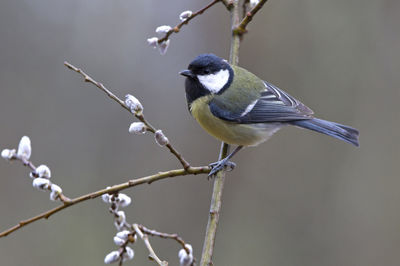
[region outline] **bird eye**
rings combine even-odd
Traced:
[[[210,70],[206,69],[202,72],[206,75],[210,74]]]

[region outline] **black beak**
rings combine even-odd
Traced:
[[[193,78],[196,76],[189,70],[183,70],[179,72],[179,74],[185,76],[189,78]]]

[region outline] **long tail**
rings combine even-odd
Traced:
[[[324,120],[320,119],[314,118],[309,120],[300,120],[291,122],[293,125],[312,130],[321,133],[325,134],[352,144],[356,146],[359,146],[358,138],[359,134],[358,130],[355,129],[348,126],[343,125],[329,121]]]

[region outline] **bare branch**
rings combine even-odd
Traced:
[[[225,6],[228,10],[232,10],[230,9],[233,8],[233,0],[221,0],[221,1]]]
[[[132,226],[136,233],[144,242],[150,254],[149,255],[150,258],[154,260],[161,266],[166,266],[169,264],[165,261],[161,261],[155,253],[149,241],[148,236],[147,234],[143,234],[143,233],[137,224],[133,224]]]
[[[33,173],[35,172],[37,168],[31,161],[26,159],[26,158],[19,156],[16,154],[9,158],[10,161],[15,160],[21,161],[22,162],[24,166],[26,166],[33,171]],[[62,193],[59,193],[57,196],[58,199],[65,204],[69,202],[71,200]],[[51,186],[52,182],[50,182],[48,186],[46,188],[47,190],[51,191]],[[35,178],[34,176],[33,178]]]
[[[221,1],[222,0],[215,0],[213,1],[203,8],[194,13],[186,19],[168,31],[163,38],[161,38],[157,41],[160,45],[163,42],[168,40],[171,34],[176,33],[178,33],[183,26],[189,23],[192,19],[201,14],[208,9],[217,3]],[[230,3],[229,5],[229,0],[225,0],[223,1],[222,1],[227,8],[229,9]]]
[[[219,221],[219,215],[221,210],[222,200],[222,195],[224,186],[225,178],[225,171],[220,171],[215,178],[213,188],[213,192],[211,201],[209,214],[208,221],[205,238],[203,245],[202,255],[201,257],[200,266],[206,266],[213,265],[212,262],[213,251],[215,242],[216,233]],[[236,33],[233,29],[232,34],[230,53],[230,63],[233,65],[237,65],[239,60],[240,36],[242,35]],[[239,0],[233,0],[233,7],[231,10],[231,22],[232,28],[238,23],[240,19],[239,6]],[[228,155],[229,151],[229,145],[225,143],[221,143],[221,148],[219,156],[219,160],[224,158]]]
[[[70,200],[66,202],[62,205],[42,213],[26,220],[21,221],[16,225],[0,233],[0,238],[4,237],[13,232],[21,228],[38,220],[47,219],[54,214],[64,209],[77,204],[81,202],[93,199],[107,193],[112,194],[122,190],[142,184],[150,184],[156,181],[172,177],[190,175],[205,174],[210,172],[210,168],[207,166],[203,166],[201,167],[190,167],[187,169],[179,169],[162,172],[152,175],[135,179],[130,180],[127,182],[112,186],[112,187],[96,191]]]
[[[253,18],[255,14],[259,11],[268,0],[260,0],[260,1],[253,9],[249,11],[240,23],[235,29],[234,27],[234,33],[239,34],[237,35],[242,35],[247,32],[246,28],[247,26]]]
[[[191,245],[186,244],[184,240],[176,234],[169,234],[146,228],[145,226],[138,224],[131,224],[126,221],[124,217],[120,222],[120,214],[118,210],[117,198],[120,197],[120,193],[115,193],[110,197],[112,198],[105,200],[111,203],[110,209],[110,213],[115,217],[115,222],[119,221],[120,223],[119,225],[121,229],[125,228],[130,234],[123,237],[116,235],[116,237],[125,242],[122,244],[116,242],[116,244],[120,246],[120,256],[119,265],[122,265],[124,261],[124,255],[127,251],[127,247],[129,243],[135,243],[138,234],[142,239],[146,237],[145,241],[149,241],[147,236],[159,237],[165,239],[170,239],[174,240],[179,244],[180,244],[187,254],[190,254],[193,263],[196,259],[192,256],[192,249]],[[156,260],[151,252],[149,253],[152,254],[149,256],[152,260]],[[137,229],[139,229],[144,236],[142,237]],[[161,263],[167,263],[166,261]],[[115,237],[113,241],[115,242]]]
[[[246,16],[249,3],[250,0],[243,0],[242,7],[242,19]]]
[[[215,241],[217,226],[218,228],[220,209],[221,211],[222,199],[222,194],[224,186],[225,178],[225,171],[219,171],[215,177],[211,202],[205,238],[203,245],[202,255],[201,259],[200,266],[207,266],[212,265],[212,260],[213,252]],[[229,149],[229,145],[225,143],[222,143],[219,158],[219,160],[224,158],[228,155]]]
[[[71,64],[65,61],[64,64],[66,67],[78,73],[84,77],[84,81],[90,83],[94,85],[104,92],[109,97],[118,103],[125,109],[131,113],[131,111],[129,107],[124,102],[113,93],[105,87],[102,83],[98,82],[91,77],[82,70],[83,69],[78,68]],[[173,144],[168,143],[166,146],[173,155],[179,160],[182,165],[184,169],[189,169],[190,165],[183,157],[172,145]],[[135,117],[139,120],[145,124],[150,132],[155,133],[156,129],[144,118],[143,114],[135,114]]]
[[[160,237],[166,239],[172,239],[179,243],[182,247],[189,255],[190,251],[185,245],[187,245],[186,244],[183,239],[176,234],[171,234],[155,231],[157,230],[153,230],[149,229],[142,225],[138,225],[141,230],[145,233],[151,236],[155,236]]]

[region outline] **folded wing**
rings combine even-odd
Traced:
[[[226,108],[223,103],[223,98],[216,97],[209,102],[210,109],[213,114],[221,119],[228,121],[240,123],[257,123],[280,122],[285,122],[298,120],[311,119],[313,114],[312,110],[307,107],[299,101],[270,83],[264,81],[265,89],[260,93],[259,97],[252,101],[247,106],[240,108]]]

